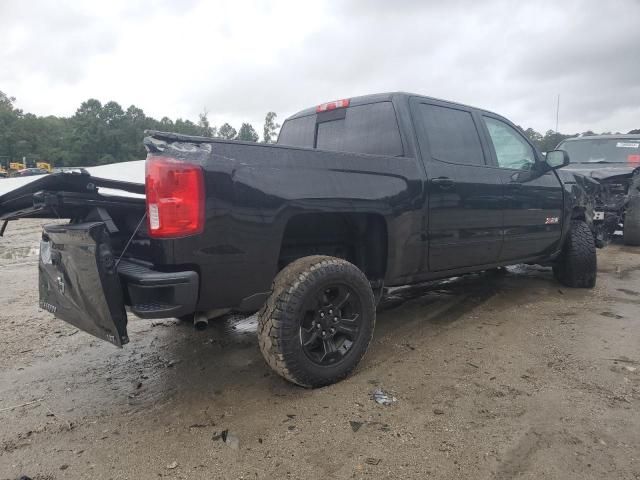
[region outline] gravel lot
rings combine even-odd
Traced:
[[[131,343],[121,350],[77,330],[37,308],[37,258],[40,223],[34,220],[11,224],[0,244],[0,479],[14,479],[24,474],[34,479],[269,478],[467,478],[640,479],[640,250],[615,244],[599,252],[598,286],[593,290],[571,290],[556,283],[547,268],[516,266],[503,273],[490,272],[427,285],[396,290],[383,304],[371,349],[354,375],[338,385],[311,391],[291,385],[270,372],[258,352],[254,319],[225,319],[200,332],[175,320],[151,321],[134,319],[130,324]],[[397,399],[389,407],[375,403],[370,396],[379,387]]]

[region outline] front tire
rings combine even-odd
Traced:
[[[271,295],[259,313],[258,336],[260,349],[265,359],[275,372],[292,382],[305,387],[319,387],[335,383],[347,377],[356,367],[364,355],[372,338],[375,322],[375,299],[368,279],[356,266],[344,260],[327,256],[311,256],[299,259],[286,266],[275,278]]]
[[[625,245],[634,246],[640,246],[640,196],[638,195],[630,197],[625,212],[625,216],[623,230],[623,240]]]
[[[567,286],[575,288],[593,288],[596,283],[597,265],[596,248],[593,234],[586,222],[579,220],[573,220],[571,223],[570,232],[560,255],[553,267],[553,271],[554,275],[558,281]]]

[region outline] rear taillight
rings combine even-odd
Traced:
[[[202,232],[204,225],[204,187],[203,172],[200,166],[187,163],[172,158],[159,156],[150,156],[146,162],[146,196],[148,227],[150,236],[154,238],[173,238],[191,235]]]
[[[343,99],[321,104],[316,107],[316,112],[319,113],[333,110],[341,108],[345,108],[349,107],[350,99]]]

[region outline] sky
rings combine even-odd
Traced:
[[[559,132],[622,131],[640,128],[640,0],[528,1],[337,0],[333,1],[224,0],[88,1],[0,0],[0,90],[17,98],[16,107],[38,115],[71,116],[85,99],[115,100],[125,108],[134,103],[152,117],[188,118],[194,121],[205,108],[212,124],[251,122],[260,132],[266,111],[276,111],[280,121],[299,110],[330,100],[386,91],[407,91],[477,106],[502,114],[517,124],[543,132],[555,128],[557,98],[560,94]]]

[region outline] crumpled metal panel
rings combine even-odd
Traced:
[[[39,281],[40,307],[52,313],[57,317],[86,332],[120,347],[128,342],[126,326],[127,320],[122,290],[107,230],[103,221],[90,223],[63,225],[50,225],[44,227],[39,266]]]

